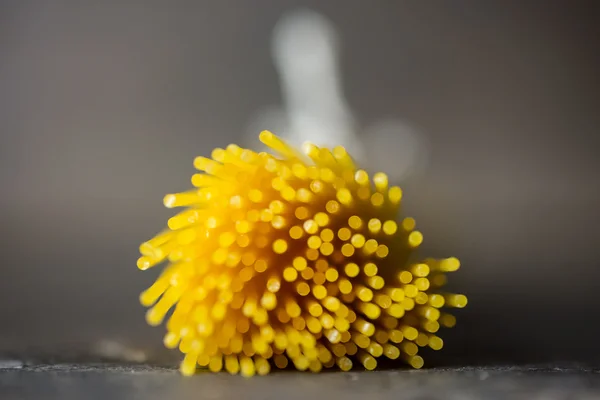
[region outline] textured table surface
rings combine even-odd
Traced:
[[[600,369],[571,365],[553,365],[510,367],[470,367],[418,370],[389,370],[373,372],[329,372],[318,374],[291,372],[278,372],[267,376],[248,379],[237,376],[204,373],[190,378],[181,377],[174,368],[134,365],[90,364],[29,364],[18,361],[5,360],[0,363],[0,398],[4,400],[21,399],[142,399],[146,400],[203,399],[356,399],[367,400],[386,399],[451,400],[488,399],[571,399],[575,400],[600,399]]]

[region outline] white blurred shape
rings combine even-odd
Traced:
[[[103,358],[122,361],[127,361],[141,363],[147,361],[147,355],[143,350],[131,348],[119,341],[111,340],[101,340],[93,346],[92,352],[96,355]]]
[[[426,137],[411,126],[398,119],[379,120],[365,130],[365,138],[368,138],[368,146],[366,146],[366,154],[369,161],[369,168],[373,170],[384,171],[391,180],[399,182],[423,172],[428,162],[428,148]]]
[[[288,122],[288,129],[284,135],[287,140],[297,145],[305,141],[311,141],[318,145],[331,147],[341,144],[358,157],[362,152],[354,131],[354,120],[341,90],[338,54],[338,39],[333,25],[324,16],[309,10],[297,10],[284,15],[274,28],[272,48],[273,57],[280,79]]]
[[[270,107],[257,114],[249,126],[249,133],[246,138],[254,147],[257,133],[267,128],[297,147],[307,140],[321,146],[332,147],[343,145],[361,165],[371,170],[385,171],[392,181],[399,182],[423,168],[427,159],[426,138],[408,125],[397,119],[377,121],[359,138],[354,117],[343,94],[339,56],[339,40],[335,27],[326,17],[311,10],[303,9],[284,14],[273,30],[272,54],[279,78],[284,101],[284,108]]]

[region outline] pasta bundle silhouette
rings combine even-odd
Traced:
[[[200,172],[191,177],[195,190],[164,196],[165,207],[185,207],[168,221],[168,228],[140,246],[139,269],[145,270],[165,262],[166,266],[153,285],[141,294],[140,302],[149,308],[145,317],[150,325],[159,325],[166,319],[165,347],[179,349],[185,356],[179,368],[184,375],[193,375],[198,367],[248,376],[268,374],[273,367],[315,371],[332,367],[347,371],[355,365],[371,370],[376,368],[378,358],[400,359],[416,369],[424,366],[419,348],[441,349],[444,343],[437,333],[441,327],[453,327],[457,321],[454,316],[441,310],[447,307],[463,308],[468,302],[464,295],[443,292],[447,273],[458,270],[460,263],[456,258],[436,259],[418,259],[414,253],[424,239],[411,217],[399,218],[403,190],[396,186],[390,187],[385,173],[376,173],[371,178],[365,170],[359,169],[342,146],[329,149],[306,143],[300,152],[266,130],[259,139],[275,153],[256,152],[233,145],[213,150],[211,158],[197,157],[193,164]]]

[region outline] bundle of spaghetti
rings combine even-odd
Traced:
[[[420,348],[441,349],[444,343],[438,335],[439,328],[455,326],[456,318],[442,309],[464,307],[468,302],[466,296],[443,292],[447,273],[456,271],[460,265],[458,259],[415,259],[415,251],[424,240],[411,217],[399,218],[403,190],[389,184],[386,174],[377,173],[372,176],[357,166],[342,146],[329,150],[306,143],[299,152],[268,131],[263,131],[259,139],[274,152],[256,152],[233,145],[213,150],[211,158],[197,157],[193,165],[201,172],[192,176],[193,190],[165,196],[164,206],[185,208],[168,220],[168,228],[140,246],[139,269],[145,270],[166,262],[166,266],[153,285],[141,294],[140,302],[149,308],[146,315],[147,322],[154,326],[166,321],[165,347],[179,349],[185,356],[179,368],[184,375],[193,375],[198,367],[248,376],[268,374],[272,368],[292,367],[316,372],[333,366],[346,371],[357,365],[373,371],[380,357],[402,360],[414,368],[423,367]]]

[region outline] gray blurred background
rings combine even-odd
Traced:
[[[425,149],[419,173],[400,177],[406,196],[406,210],[415,217],[426,238],[424,253],[439,256],[456,255],[464,262],[461,271],[450,278],[454,288],[469,295],[470,301],[454,330],[445,332],[446,348],[433,364],[516,363],[557,360],[600,361],[600,327],[596,319],[600,304],[600,189],[599,185],[600,57],[598,34],[599,8],[596,1],[289,1],[282,0],[224,1],[70,1],[0,0],[0,353],[89,354],[124,345],[137,360],[179,356],[161,349],[163,328],[147,328],[137,294],[152,282],[158,271],[137,271],[137,246],[163,227],[170,212],[162,207],[163,194],[188,188],[194,157],[231,142],[248,143],[248,135],[278,126],[256,126],[263,111],[286,103],[271,51],[272,32],[283,15],[307,7],[330,21],[340,39],[340,83],[362,141],[378,120],[395,119],[413,127]],[[393,161],[405,148],[393,139],[380,157]]]

